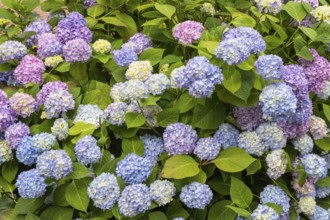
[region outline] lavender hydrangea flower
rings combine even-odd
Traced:
[[[59,11],[50,12],[48,13],[47,20],[48,21],[52,20],[53,18],[57,18],[58,20],[59,21],[65,18],[66,16],[66,14],[64,10],[57,10]]]
[[[262,204],[273,203],[277,205],[282,207],[282,214],[281,216],[286,214],[289,213],[290,205],[290,199],[283,189],[278,186],[272,185],[267,185],[264,189],[260,194],[260,201]]]
[[[144,82],[145,81],[151,76],[153,69],[151,64],[150,61],[137,61],[130,63],[128,69],[125,74],[125,75],[128,80],[135,79],[139,80]]]
[[[300,211],[307,215],[313,215],[315,213],[316,209],[316,203],[313,197],[309,196],[304,197],[300,198],[298,205]]]
[[[62,53],[62,48],[63,46],[57,38],[55,34],[49,33],[44,33],[38,37],[37,50],[37,55],[43,59],[47,58],[45,57],[50,57],[63,54]]]
[[[302,136],[306,134],[310,126],[310,120],[308,120],[302,123],[295,123],[283,122],[279,122],[277,123],[280,128],[281,126],[281,128],[285,134],[289,139],[292,139],[297,137]]]
[[[317,94],[318,97],[323,100],[327,100],[329,98],[330,94],[330,81],[326,81],[324,86],[322,90]]]
[[[32,170],[25,171],[20,173],[17,178],[16,184],[18,191],[19,195],[23,198],[28,199],[38,198],[44,195],[46,191],[46,187],[45,178],[40,175],[36,169],[32,169]]]
[[[317,206],[316,205],[314,214],[310,216],[311,220],[328,220],[330,217],[329,211],[326,210],[319,206]]]
[[[289,86],[284,83],[276,83],[268,85],[264,88],[260,95],[260,99],[259,100],[262,107],[263,114],[263,118],[270,121],[285,121],[292,115],[296,112],[297,104],[297,99],[294,94],[290,86]]]
[[[36,167],[39,173],[44,176],[48,178],[54,178],[58,180],[65,177],[72,172],[72,162],[70,158],[67,153],[63,150],[52,150],[44,152],[37,158],[37,163]]]
[[[266,162],[268,167],[267,171],[267,175],[271,178],[276,180],[277,179],[282,176],[285,172],[288,164],[288,161],[282,149],[277,149],[268,154],[266,158]]]
[[[212,95],[215,87],[213,83],[210,80],[206,79],[202,79],[204,80],[199,80],[195,81],[190,85],[189,90],[189,94],[197,98],[210,98]]]
[[[184,44],[191,44],[195,41],[199,40],[201,37],[204,30],[203,24],[199,22],[193,21],[188,20],[178,24],[177,23],[173,29],[173,34],[172,32],[173,37],[181,43]]]
[[[24,164],[28,166],[30,166],[36,163],[37,159],[37,158],[39,155],[39,154],[38,150],[33,147],[32,144],[32,137],[28,136],[26,136],[22,138],[17,147],[16,153],[16,157],[19,162]]]
[[[293,141],[294,148],[300,152],[301,154],[305,154],[309,153],[313,150],[314,144],[313,140],[310,136],[306,134],[307,135],[301,136],[297,138]]]
[[[260,138],[259,137],[256,132],[255,132],[245,131],[247,132],[242,132],[239,136],[238,143],[238,147],[245,150],[246,151],[250,154],[252,155],[259,156],[263,155],[266,150],[266,146],[262,143]]]
[[[327,173],[327,163],[324,158],[321,157],[315,154],[305,154],[301,159],[302,164],[304,167],[307,174],[312,177],[316,179],[322,178],[326,177]]]
[[[171,80],[170,78],[171,84],[171,88],[177,89],[179,86],[178,87],[177,81],[183,83],[179,85],[181,86],[180,87],[183,88],[185,87],[186,89],[188,86],[188,81],[184,76],[184,74],[185,66],[180,66],[182,67],[176,68],[171,72]],[[179,77],[178,75],[179,73]]]
[[[63,47],[63,55],[66,61],[71,63],[78,62],[87,62],[92,56],[92,49],[83,39],[77,38],[66,42],[64,46]]]
[[[108,210],[112,209],[112,208],[118,200],[120,196],[120,188],[116,178],[113,174],[107,173],[102,173],[102,174],[96,177],[90,184],[87,189],[88,195],[93,201],[94,202],[94,206],[99,208],[103,210]]]
[[[253,0],[255,1],[258,8],[260,12],[263,11],[266,13],[271,13],[275,15],[279,13],[280,12],[282,8],[282,4],[281,0]]]
[[[319,5],[319,1],[317,0],[293,0],[296,2],[306,2],[307,3],[314,8],[318,7]]]
[[[142,213],[146,212],[151,204],[151,197],[149,188],[144,184],[135,184],[127,186],[126,186],[124,190],[122,192],[118,202],[119,208],[119,212],[126,217],[133,217],[141,213]]]
[[[30,134],[30,130],[28,126],[25,124],[21,122],[19,122],[14,124],[13,124],[8,127],[5,132],[5,138],[11,148],[16,149],[20,142],[23,137],[28,135]]]
[[[58,118],[60,119],[56,119],[52,127],[51,126],[51,131],[53,135],[57,137],[57,139],[61,141],[65,140],[68,136],[69,126],[67,121],[63,118]]]
[[[25,86],[29,83],[42,84],[43,80],[42,76],[45,70],[45,67],[43,61],[31,54],[27,54],[29,55],[24,56],[19,64],[14,71],[13,75],[15,79],[19,83]]]
[[[43,133],[39,133],[34,135],[32,138],[32,147],[38,151],[39,152],[43,152],[49,150],[54,146],[56,141],[56,137],[54,135],[44,132]]]
[[[275,79],[273,80],[278,80],[282,79],[284,70],[284,67],[282,58],[276,55],[263,55],[258,58],[254,65],[255,65],[257,74],[258,74],[264,78],[266,80],[270,80]]]
[[[185,154],[189,154],[192,153],[196,145],[197,137],[198,139],[197,133],[190,125],[186,125],[182,123],[175,123],[167,126],[163,134],[164,146],[169,155]]]
[[[102,155],[100,148],[97,145],[97,140],[93,137],[90,135],[88,135],[78,140],[74,149],[77,159],[78,162],[84,164],[85,166],[96,163],[101,159]]]
[[[151,39],[146,35],[141,33],[137,33],[131,37],[128,42],[122,45],[122,47],[129,47],[133,49],[137,55],[141,54],[144,50],[151,48],[152,48],[152,44]]]
[[[15,112],[10,105],[10,104],[5,102],[5,103],[0,101],[0,132],[5,132],[5,130],[17,120]]]
[[[278,149],[283,148],[286,146],[287,139],[284,133],[280,127],[278,127],[276,123],[264,123],[260,125],[257,127],[256,132],[261,141],[261,142],[267,149],[274,150]]]
[[[220,125],[219,128],[214,135],[214,139],[219,143],[220,143],[221,147],[225,149],[231,146],[238,146],[239,132],[235,127],[227,123],[224,123]]]
[[[85,9],[89,9],[88,8],[97,4],[97,0],[84,0],[83,4],[84,4]]]
[[[77,12],[71,12],[68,16],[60,21],[57,26],[56,30],[56,34],[58,38],[62,44],[66,44],[68,41],[73,40],[77,38],[83,39],[86,43],[90,43],[92,39],[92,32],[88,29],[86,20],[85,20],[84,16]]]
[[[152,200],[156,202],[159,206],[163,206],[169,203],[173,200],[173,198],[175,195],[176,189],[173,183],[167,180],[155,180],[150,186],[150,192]]]
[[[59,81],[55,81],[53,82],[49,82],[43,85],[42,89],[38,92],[36,99],[39,106],[44,104],[44,103],[51,92],[58,90],[63,90],[68,91],[68,86],[63,82]]]
[[[293,175],[293,179],[291,183],[292,185],[292,187],[295,191],[297,197],[300,198],[305,196],[309,196],[314,197],[316,196],[315,184],[315,180],[311,179],[313,178],[307,177],[306,179],[302,186],[301,186],[299,182],[299,176],[301,175],[295,172],[291,175]]]
[[[262,109],[260,105],[255,105],[257,106],[249,107],[234,107],[233,112],[234,117],[236,118],[236,122],[239,128],[244,131],[251,131],[253,130],[260,125],[264,121],[262,117]]]
[[[153,165],[153,161],[152,161],[148,158],[144,158],[137,155],[133,153],[129,153],[125,158],[118,162],[116,169],[116,174],[122,178],[126,184],[135,184],[145,182],[148,177],[151,173]]]
[[[113,125],[123,125],[125,122],[125,118],[127,106],[127,104],[123,102],[117,101],[116,101],[112,103],[108,105],[108,106],[104,111],[104,118],[105,118]]]
[[[140,136],[140,138],[144,144],[144,152],[143,157],[148,158],[152,160],[157,160],[160,155],[164,152],[164,143],[162,139],[162,138],[147,134]]]
[[[16,92],[9,100],[11,106],[15,111],[16,115],[26,118],[30,116],[31,114],[35,112],[36,108],[36,102],[34,98],[30,95],[25,93]]]
[[[286,84],[290,86],[297,97],[304,96],[309,94],[308,86],[308,82],[305,75],[304,70],[301,66],[293,64],[289,65],[284,66],[284,70],[283,79]]]
[[[13,159],[12,149],[11,148],[6,140],[0,140],[0,165],[1,165],[5,162],[7,162]]]
[[[138,56],[135,52],[133,48],[128,47],[124,47],[119,50],[116,50],[112,51],[113,56],[114,54],[114,59],[119,66],[124,67],[128,66],[131,63],[137,60],[138,60]]]
[[[153,74],[147,79],[145,83],[149,92],[154,95],[160,95],[164,93],[170,86],[170,81],[165,74],[164,74],[158,73],[160,74]],[[212,91],[213,93],[213,88]]]
[[[68,111],[74,109],[75,103],[73,99],[73,96],[68,91],[59,89],[52,92],[48,95],[45,101],[44,105],[47,117],[48,118],[50,119],[59,117],[60,114]]]
[[[77,113],[74,119],[73,124],[75,124],[78,122],[83,122],[89,124],[93,124],[95,128],[98,128],[103,121],[103,111],[96,105],[87,104],[89,105],[84,105],[80,104],[78,108]]]
[[[201,160],[208,160],[208,161],[212,160],[216,158],[220,151],[221,145],[217,140],[211,137],[207,137],[209,138],[202,138],[198,141],[196,146],[194,150],[194,154]]]
[[[326,122],[321,118],[313,115],[312,114],[311,119],[310,132],[314,139],[315,140],[321,139],[327,137],[328,130]]]
[[[42,34],[45,33],[51,33],[52,31],[52,26],[50,25],[45,21],[41,19],[37,19],[39,20],[34,21],[27,26],[25,27],[24,32],[35,32],[35,35],[30,36],[26,41],[28,45],[29,46],[31,47],[37,44],[38,37]]]
[[[183,187],[180,194],[180,200],[189,208],[204,209],[211,201],[213,197],[213,195],[212,191],[208,185],[199,183],[200,182],[193,182]]]
[[[111,48],[111,43],[109,41],[102,39],[98,39],[100,40],[95,41],[92,46],[93,49],[98,53],[105,54],[110,52]]]
[[[5,41],[4,43],[0,44],[0,63],[4,63],[11,60],[20,59],[27,53],[27,48],[21,43],[17,41]]]
[[[261,205],[260,203],[256,209],[255,209],[251,215],[251,216],[253,219],[254,220],[276,220],[280,219],[279,216],[276,211],[272,208],[266,205]]]

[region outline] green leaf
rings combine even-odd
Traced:
[[[3,190],[6,192],[10,192],[11,193],[15,190],[16,186],[13,184],[7,182],[4,178],[0,176],[0,187],[4,189]]]
[[[74,80],[74,81],[78,83],[82,83],[82,81],[86,81],[87,79],[87,65],[86,63],[76,62],[70,65],[70,74]]]
[[[34,9],[40,4],[40,0],[25,0],[21,1],[21,3],[22,7],[23,5],[24,11],[30,12]]]
[[[226,112],[226,106],[221,102],[215,98],[211,99],[207,99],[204,106],[202,105],[196,105],[194,110],[193,121],[193,125],[199,128],[206,129],[217,129],[221,123],[225,122]]]
[[[144,106],[153,105],[157,105],[157,101],[162,97],[157,96],[153,96],[150,94],[149,93],[148,98],[144,99],[141,100],[141,101]]]
[[[132,112],[128,112],[125,116],[125,121],[128,128],[134,128],[139,127],[145,124],[146,120],[144,116],[139,113]]]
[[[66,199],[65,196],[66,191],[69,184],[63,184],[65,185],[61,185],[56,188],[54,192],[53,197],[54,205],[65,207],[70,205],[69,204]]]
[[[299,27],[300,30],[313,41],[316,39],[317,35],[317,33],[314,29],[305,27]]]
[[[44,199],[42,198],[33,199],[29,199],[19,198],[17,202],[14,210],[15,214],[26,214],[30,212],[34,212],[36,210],[40,207],[42,206]]]
[[[285,42],[281,39],[277,37],[273,36],[267,36],[263,38],[265,41],[266,42],[267,50],[272,50],[278,47],[284,43]]]
[[[46,120],[44,121],[40,124],[35,124],[31,126],[30,130],[32,135],[43,132],[51,133],[51,128],[53,125],[54,121],[52,120]]]
[[[176,12],[176,8],[174,6],[167,4],[160,4],[156,2],[155,4],[155,8],[161,13],[167,17],[169,19],[173,18],[172,17],[175,13]]]
[[[316,185],[320,187],[329,187],[330,185],[330,178],[328,175],[327,177],[320,179],[316,182]]]
[[[232,176],[231,175],[231,179],[230,196],[232,201],[238,206],[242,208],[248,208],[252,201],[253,197],[252,191],[251,191],[249,187],[246,186],[244,182],[239,179]]]
[[[300,36],[294,38],[294,48],[297,56],[299,56],[309,61],[312,61],[313,59],[313,57],[306,44],[305,40]]]
[[[226,89],[233,93],[234,93],[240,89],[242,81],[241,80],[241,76],[240,72],[236,71],[235,72],[231,74],[229,78],[225,79],[222,83]]]
[[[17,159],[12,159],[11,161],[7,162],[2,165],[2,176],[10,183],[14,180],[17,174],[18,170],[18,164],[16,160]]]
[[[67,188],[65,195],[65,197],[68,202],[73,208],[86,212],[90,200],[88,194],[87,195],[87,190],[89,183],[89,181],[83,180],[73,180],[69,185]]]
[[[99,162],[100,163],[93,164],[94,171],[96,175],[100,175],[101,173],[106,172],[114,173],[116,168],[116,160],[113,159],[112,157],[113,157],[110,153],[110,152],[106,150],[106,151],[101,152],[104,154]]]
[[[239,27],[243,26],[246,27],[255,27],[256,23],[256,21],[250,16],[244,13],[239,12],[235,12],[232,14],[233,20],[231,22],[234,26]]]
[[[150,61],[150,62],[153,66],[157,64],[161,61],[164,51],[164,49],[155,48],[151,48],[142,52],[139,57],[139,60],[146,60]]]
[[[254,161],[251,165],[247,167],[247,175],[252,175],[259,171],[262,167],[262,163],[261,165],[260,159],[258,159]]]
[[[28,213],[25,219],[26,220],[39,220],[41,219],[37,216],[31,213]]]
[[[323,107],[323,111],[329,123],[330,121],[330,106],[328,105],[323,104],[322,107]]]
[[[74,209],[70,208],[66,208],[54,206],[50,206],[41,213],[40,217],[41,219],[54,220],[72,220]]]
[[[158,26],[164,23],[165,19],[166,20],[168,19],[165,17],[158,17],[160,18],[156,18],[148,21],[141,25],[144,26]]]
[[[2,18],[10,20],[14,20],[16,18],[15,14],[14,14],[10,11],[6,9],[2,8],[0,8],[0,18]]]
[[[282,9],[287,12],[290,16],[299,22],[300,22],[304,19],[307,14],[307,13],[302,4],[297,2],[293,2],[291,1],[284,5],[283,5]]]
[[[55,70],[62,73],[67,72],[70,70],[70,63],[66,62],[62,62],[64,63],[59,64],[59,66],[55,68]]]
[[[230,173],[243,171],[245,169],[256,160],[256,159],[252,157],[244,150],[240,148],[234,147],[230,147],[220,152],[220,154],[216,159],[212,161],[219,169]]]
[[[266,205],[272,208],[276,211],[278,215],[281,215],[282,211],[282,206],[277,205],[273,203],[266,203]]]
[[[93,173],[86,167],[82,164],[80,163],[73,163],[73,167],[72,171],[68,177],[74,179],[81,179],[85,177],[91,176]]]
[[[227,206],[225,207],[227,207],[234,211],[236,213],[240,216],[246,218],[250,218],[251,214],[251,213],[244,209],[236,207],[229,205]]]
[[[159,125],[163,127],[167,127],[167,125],[177,122],[178,122],[179,118],[179,109],[175,108],[169,108],[164,110],[159,113],[158,113],[157,117],[157,121]]]
[[[157,212],[153,212],[149,213],[149,220],[167,220],[167,219],[166,215],[162,212],[160,211],[155,211]]]
[[[137,27],[135,22],[133,18],[130,16],[124,13],[116,12],[116,16],[114,17],[106,17],[101,19],[106,22],[115,26],[117,31],[123,38],[127,39],[132,36],[137,32]]]
[[[132,153],[134,153],[140,156],[142,156],[144,153],[144,143],[137,137],[133,137],[135,138],[123,139],[122,144],[123,153],[127,154]]]
[[[95,128],[93,124],[89,124],[82,122],[78,122],[75,124],[69,129],[68,134],[71,135],[77,135],[82,133],[83,134],[88,135],[93,133]]]
[[[166,160],[166,161],[163,168],[162,173],[161,172],[162,177],[167,178],[182,179],[187,177],[191,177],[196,175],[199,173],[199,169],[198,164],[192,157],[185,155],[176,155],[172,157]]]
[[[189,93],[190,92],[185,91],[179,98],[175,103],[175,104],[179,110],[180,113],[184,113],[188,111],[194,107],[195,106],[194,99]]]
[[[182,207],[181,203],[176,200],[173,200],[168,206],[166,213],[166,215],[168,218],[170,220],[176,217],[180,217],[187,218],[189,217],[189,213]]]
[[[88,8],[87,10],[87,14],[91,17],[95,18],[101,15],[105,12],[105,7],[102,5],[96,4],[98,5],[94,5]]]
[[[325,151],[330,151],[330,138],[327,137],[327,138],[320,139],[316,140],[314,140],[315,144],[320,148]]]
[[[175,63],[182,60],[183,58],[184,57],[180,56],[170,54],[170,55],[165,56],[160,62],[160,66],[165,65],[163,64],[168,64]]]
[[[222,201],[215,203],[210,209],[208,216],[208,220],[233,220],[236,218],[236,214],[234,211],[227,207],[227,206],[232,205],[232,201],[226,200],[222,200]]]

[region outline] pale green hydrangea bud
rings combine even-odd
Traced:
[[[209,15],[214,16],[215,12],[215,9],[211,3],[206,2],[206,3],[203,4],[201,8],[201,12]]]
[[[102,39],[100,39],[95,42],[94,42],[93,46],[92,46],[94,50],[98,53],[105,54],[110,52],[111,48],[111,43],[109,41]]]
[[[47,57],[44,62],[45,66],[51,67],[53,68],[57,67],[60,63],[64,61],[62,57],[60,56],[54,56],[52,57]]]

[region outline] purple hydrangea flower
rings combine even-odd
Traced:
[[[164,146],[166,151],[169,155],[186,154],[191,154],[193,151],[196,145],[197,137],[198,139],[197,133],[190,125],[186,125],[182,123],[175,123],[167,126],[163,134]]]
[[[27,48],[21,43],[17,41],[5,41],[4,43],[0,44],[0,63],[4,63],[11,60],[20,59],[27,53]]]
[[[327,163],[324,158],[321,157],[315,154],[305,154],[301,159],[302,164],[304,167],[307,174],[312,177],[316,179],[322,178],[326,177],[327,173]]]
[[[134,50],[133,48],[124,47],[119,50],[116,50],[112,51],[113,56],[114,54],[114,59],[119,66],[124,67],[128,66],[131,63],[137,60],[138,60],[138,56]]]
[[[8,100],[6,97],[6,96],[1,97],[1,92],[0,95],[0,132],[5,132],[5,130],[17,120],[17,118],[14,110],[10,105]],[[0,91],[2,91],[1,89]]]
[[[21,61],[14,71],[13,75],[17,82],[25,86],[29,83],[41,84],[43,81],[43,77],[42,77],[45,70],[45,67],[43,61],[31,54],[27,54],[29,55],[24,56]]]
[[[264,121],[262,117],[262,109],[260,105],[255,105],[257,106],[249,107],[234,107],[233,112],[233,114],[236,119],[237,126],[242,130],[245,131],[251,131],[253,130],[260,125]]]
[[[292,185],[292,187],[295,191],[297,197],[300,198],[306,196],[310,196],[314,198],[316,196],[315,181],[313,178],[307,177],[305,181],[302,186],[301,186],[299,182],[299,176],[301,175],[296,172],[292,173],[293,179],[291,183]]]
[[[44,104],[44,103],[51,92],[58,90],[63,90],[68,91],[68,87],[64,82],[58,81],[54,81],[56,82],[49,82],[43,85],[42,89],[38,92],[36,99],[39,106]]]
[[[66,43],[63,47],[63,55],[66,61],[69,62],[73,63],[74,62],[87,62],[92,56],[92,50],[88,43],[86,43],[83,39],[77,38],[72,40],[66,42]]]
[[[209,138],[203,138],[199,139],[193,153],[201,160],[207,160],[209,161],[215,159],[218,155],[220,151],[221,147],[221,144],[215,139],[211,137],[207,137]]]
[[[238,143],[238,147],[248,152],[249,154],[257,156],[261,156],[265,153],[266,149],[266,147],[262,142],[257,133],[255,132],[245,131],[247,132],[242,132],[239,137]]]
[[[36,108],[36,102],[34,98],[30,95],[25,93],[16,92],[9,100],[11,106],[15,111],[16,115],[26,118],[30,116],[31,114],[35,112]]]
[[[88,8],[97,4],[97,0],[84,0],[83,4],[84,4],[85,9],[89,9]]]
[[[310,132],[314,139],[315,140],[321,139],[327,137],[328,130],[326,122],[321,118],[316,116],[313,116],[312,114],[311,119]]]
[[[46,99],[44,105],[47,117],[47,118],[51,119],[52,118],[58,118],[62,112],[63,114],[69,110],[70,110],[74,109],[75,105],[72,94],[71,95],[68,91],[59,89],[54,91],[50,93],[49,94]]]
[[[46,187],[45,178],[41,176],[37,170],[35,169],[31,169],[33,170],[25,171],[23,172],[18,175],[17,179],[16,184],[15,184],[18,190],[19,195],[23,198],[25,199],[29,199],[38,198],[44,195],[46,191]]]
[[[279,127],[281,127],[285,134],[289,139],[292,139],[306,134],[310,126],[311,121],[309,120],[306,121],[302,123],[295,123],[283,122],[279,122],[277,123]]]
[[[108,105],[108,106],[104,111],[104,118],[105,118],[113,125],[123,125],[125,122],[126,108],[127,110],[127,104],[123,102],[119,101],[116,101],[112,103]]]
[[[37,159],[37,158],[39,155],[39,151],[32,146],[32,137],[28,136],[26,136],[22,138],[17,147],[16,153],[16,157],[19,162],[24,164],[28,166],[30,166],[36,163]]]
[[[74,149],[78,162],[84,164],[85,166],[96,163],[101,159],[102,155],[100,148],[97,145],[97,140],[93,137],[90,135],[88,135],[82,138],[83,139],[78,140]]]
[[[205,208],[211,201],[213,197],[213,193],[211,189],[208,185],[199,183],[200,182],[193,182],[183,187],[180,194],[180,199],[188,208],[205,209]]]
[[[141,33],[137,33],[131,37],[128,42],[128,43],[122,45],[122,47],[129,47],[134,49],[135,53],[139,55],[140,54],[145,50],[151,48],[152,48],[152,44],[151,39],[146,35]]]
[[[46,33],[41,35],[38,37],[38,41],[37,48],[38,46],[37,52],[38,56],[45,60],[46,57],[50,57],[63,54],[62,53],[62,48],[63,46],[57,38],[55,34],[50,33]]]
[[[45,21],[41,19],[34,21],[27,26],[25,27],[24,32],[35,32],[35,35],[30,36],[26,41],[29,46],[31,47],[36,45],[39,36],[44,33],[51,33],[52,31],[52,26],[50,25]]]
[[[16,149],[20,142],[22,138],[29,135],[30,133],[30,131],[29,126],[21,122],[20,122],[13,124],[8,127],[5,132],[5,138],[11,148]]]
[[[281,216],[286,214],[289,213],[290,205],[290,199],[283,189],[278,186],[272,185],[267,185],[264,189],[260,194],[260,201],[262,204],[273,203],[277,205],[282,207],[282,212]]]
[[[212,95],[215,87],[213,83],[210,80],[206,79],[201,79],[203,80],[197,80],[192,83],[189,88],[189,94],[194,97],[199,98],[210,98]]]
[[[227,123],[224,123],[220,125],[219,128],[214,135],[214,139],[218,142],[220,143],[221,147],[223,147],[225,149],[231,146],[238,146],[239,132],[235,127]]]
[[[157,160],[160,155],[164,152],[164,143],[162,139],[162,138],[154,136],[149,134],[144,134],[146,135],[140,136],[140,138],[144,144],[144,152],[143,157],[148,158],[152,160]]]
[[[203,24],[199,22],[193,21],[188,20],[178,24],[177,23],[173,29],[173,34],[172,32],[173,37],[181,43],[184,44],[191,44],[195,41],[199,40],[201,37],[204,30],[204,28]]]
[[[293,64],[292,64],[284,67],[284,71],[283,78],[285,83],[290,86],[297,97],[304,96],[308,94],[309,93],[308,86],[308,82],[305,75],[304,70],[301,66]]]
[[[257,69],[256,72],[266,80],[270,80],[275,79],[273,80],[278,80],[282,79],[284,70],[284,67],[282,58],[276,55],[262,55],[264,56],[260,56],[254,64]]]
[[[298,123],[300,124],[310,120],[310,116],[312,115],[312,102],[309,98],[309,95],[305,95],[305,96],[298,97],[297,101],[297,108],[296,113],[287,119],[287,122],[292,123]]]

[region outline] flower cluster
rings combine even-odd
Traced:
[[[206,2],[205,4],[204,2],[201,8],[201,12],[205,13],[209,15],[214,16],[215,14],[215,9],[211,3]]]
[[[160,73],[158,74],[152,74],[145,82],[145,84],[150,94],[151,93],[153,95],[160,95],[164,93],[170,86],[170,81],[165,74]]]
[[[257,74],[258,74],[264,78],[266,80],[278,80],[282,79],[284,70],[284,67],[282,58],[276,55],[263,55],[258,58],[254,65],[255,65]]]
[[[111,48],[111,43],[109,41],[102,39],[98,39],[100,40],[95,41],[92,46],[93,49],[98,53],[105,54],[110,52]]]
[[[213,195],[212,191],[208,185],[199,183],[200,182],[193,182],[183,187],[180,194],[180,200],[189,208],[204,209],[211,201],[213,197]]]
[[[34,98],[30,95],[25,93],[16,92],[9,100],[11,106],[15,111],[16,115],[23,117],[21,118],[26,118],[30,116],[31,114],[35,112],[36,108],[36,102]]]
[[[108,120],[112,125],[121,125],[125,123],[125,118],[127,106],[127,104],[123,102],[119,101],[116,101],[112,103],[108,105],[108,106],[104,111],[104,118]]]
[[[63,118],[59,118],[57,119],[56,119],[52,127],[51,126],[51,131],[54,136],[56,136],[57,139],[61,141],[65,140],[68,136],[68,132],[69,128],[68,122]]]
[[[125,74],[126,78],[129,80],[134,79],[142,81],[146,81],[151,75],[153,70],[151,63],[148,61],[136,61],[131,63],[130,62],[128,69]]]
[[[5,140],[0,140],[0,165],[1,165],[5,162],[7,162],[11,160],[13,158],[12,149],[9,145],[7,141]]]
[[[5,138],[11,148],[16,149],[19,144],[21,140],[24,136],[28,136],[30,133],[30,128],[25,124],[21,122],[19,122],[14,124],[13,124],[8,127],[5,132]]]
[[[307,95],[309,91],[308,90],[308,82],[306,78],[304,70],[301,66],[293,64],[289,65],[286,65],[284,68],[283,80],[286,84],[290,86],[297,97],[299,97]]]
[[[264,219],[271,220],[275,220],[279,219],[279,216],[274,209],[266,205],[263,205],[259,204],[258,206],[253,212],[251,216],[254,220],[266,220]]]
[[[55,81],[53,82],[49,82],[43,85],[42,89],[39,91],[36,97],[37,105],[39,106],[44,104],[46,100],[50,93],[59,90],[63,90],[68,91],[68,87],[66,84],[66,83],[59,81]]]
[[[37,55],[43,59],[44,59],[47,57],[51,57],[62,54],[62,49],[63,45],[62,44],[57,38],[55,34],[49,33],[44,33],[38,37],[37,50]]]
[[[83,2],[85,9],[87,9],[92,6],[97,4],[97,0],[84,0]]]
[[[316,205],[314,214],[310,216],[311,220],[324,220],[322,219],[326,220],[330,218],[330,214],[329,211],[326,210],[319,206],[317,206]]]
[[[264,188],[264,189],[260,194],[260,201],[262,204],[273,203],[277,205],[282,207],[282,215],[285,215],[289,213],[290,205],[290,199],[283,189],[278,186],[273,185],[269,185]]]
[[[171,202],[176,193],[176,189],[173,183],[167,180],[156,180],[150,185],[150,189],[151,199],[156,202],[159,206],[163,206]]]
[[[21,43],[17,41],[7,41],[1,44],[0,45],[0,63],[4,63],[11,60],[21,59],[27,52],[27,48]]]
[[[25,86],[29,83],[41,84],[43,81],[43,77],[42,77],[45,70],[45,67],[43,61],[31,54],[30,54],[23,57],[20,63],[16,68],[14,71],[13,75],[15,79],[19,83]]]
[[[5,132],[7,128],[17,120],[15,111],[11,106],[6,94],[0,89],[0,132]]]
[[[16,153],[16,157],[19,162],[24,164],[28,166],[30,166],[36,163],[40,151],[37,150],[39,149],[34,148],[32,144],[32,137],[28,136],[24,136],[17,147]]]
[[[261,142],[267,149],[274,150],[286,147],[287,139],[284,133],[280,127],[275,123],[264,123],[260,125],[257,127],[256,132],[261,141]]]
[[[140,136],[140,138],[144,144],[144,152],[143,157],[148,158],[152,160],[157,160],[160,155],[164,152],[164,143],[162,139],[162,138],[147,134]]]
[[[316,7],[311,13],[317,21],[320,21],[330,23],[330,6],[325,5],[321,5],[323,6]]]
[[[235,127],[227,123],[224,123],[220,125],[218,129],[214,135],[214,139],[219,143],[220,143],[221,147],[225,149],[231,146],[238,146],[239,132]]]
[[[26,40],[28,45],[31,47],[36,45],[38,40],[38,37],[42,34],[47,33],[51,33],[52,31],[52,26],[50,25],[45,21],[41,19],[37,19],[39,20],[34,21],[27,26],[25,27],[24,32],[35,32],[35,34],[31,36]]]
[[[56,141],[56,137],[53,135],[48,133],[42,132],[44,133],[39,133],[33,136],[32,139],[32,147],[37,150],[37,151],[42,152],[49,150],[54,146]]]
[[[310,132],[313,137],[314,140],[316,140],[324,138],[327,136],[328,130],[326,122],[321,118],[313,115],[311,117]]]
[[[260,12],[263,11],[266,13],[271,13],[275,15],[279,13],[281,11],[282,7],[282,1],[280,0],[253,0],[255,1],[258,8]]]
[[[83,104],[79,105],[76,115],[73,122],[75,124],[79,122],[83,122],[87,124],[93,124],[95,128],[98,128],[99,127],[103,120],[103,111],[96,105],[87,104],[89,105],[81,105]]]
[[[188,21],[190,20],[177,24],[173,29],[173,34],[172,32],[173,37],[181,43],[184,44],[191,44],[195,41],[199,40],[201,37],[204,30],[204,25],[203,27],[202,23],[194,21]]]
[[[236,119],[236,123],[239,128],[244,131],[251,131],[255,129],[257,127],[264,121],[262,115],[263,115],[261,106],[259,105],[255,105],[257,106],[249,107],[234,107],[233,112],[233,114]]]
[[[41,174],[35,169],[31,169],[31,170],[20,173],[17,178],[16,185],[19,194],[22,198],[29,199],[38,198],[42,196],[43,196],[46,191],[46,187],[45,178],[41,176]]]
[[[245,131],[247,132],[243,132],[239,135],[238,146],[248,152],[249,154],[257,156],[260,156],[264,154],[266,150],[266,147],[262,142],[258,135],[255,131]]]
[[[63,47],[63,55],[66,61],[71,63],[76,62],[87,62],[92,56],[92,50],[88,43],[83,40],[84,39],[77,38],[72,40],[67,41]]]
[[[201,160],[212,160],[216,158],[220,151],[221,145],[215,138],[209,137],[207,138],[203,138],[199,139],[197,143],[193,153]]]
[[[100,148],[97,145],[97,140],[93,137],[89,135],[88,135],[86,136],[85,136],[77,142],[75,147],[74,149],[77,159],[78,162],[84,164],[85,166],[96,163],[101,159],[102,155]]]
[[[327,167],[327,163],[324,158],[321,157],[315,154],[305,154],[301,159],[302,164],[304,167],[307,174],[312,177],[316,179],[322,178],[326,177],[328,168]]]
[[[313,215],[315,213],[316,209],[316,203],[313,197],[309,196],[304,197],[300,198],[298,205],[300,211],[307,215]]]
[[[305,134],[304,136],[301,136],[293,140],[293,144],[295,149],[299,151],[301,154],[305,154],[309,153],[313,150],[314,144],[313,140],[309,135]]]
[[[288,161],[283,150],[282,149],[278,149],[271,152],[271,153],[267,155],[266,159],[267,167],[268,165],[267,174],[268,176],[273,179],[277,179],[282,176],[285,172],[288,164]]]
[[[70,110],[74,109],[75,103],[72,94],[65,90],[60,89],[50,92],[46,99],[44,103],[45,110],[46,112],[47,118],[58,118],[62,112],[63,114],[69,110]]]
[[[45,66],[54,68],[58,66],[58,65],[64,61],[62,57],[60,56],[55,56],[51,57],[46,57],[44,62]]]

